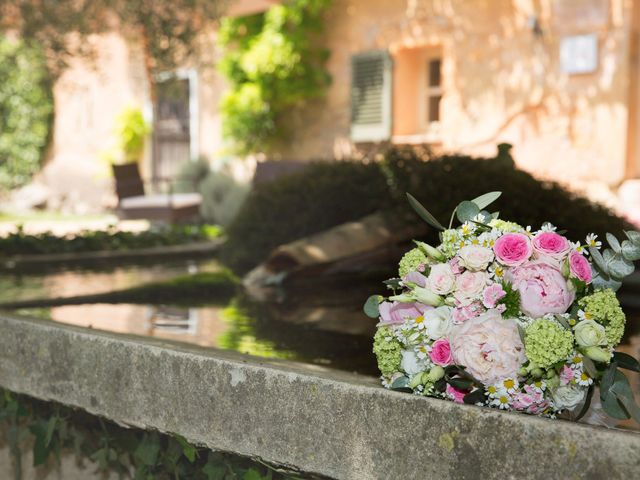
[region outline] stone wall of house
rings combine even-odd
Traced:
[[[441,49],[443,59],[442,72],[441,134],[436,147],[448,151],[492,156],[498,142],[508,142],[514,145],[513,152],[520,166],[538,175],[583,187],[599,185],[615,186],[625,178],[629,81],[629,39],[631,28],[631,2],[627,0],[429,0],[422,1],[335,0],[327,16],[326,44],[332,50],[328,67],[334,79],[325,99],[291,118],[299,128],[289,148],[281,152],[282,157],[301,159],[351,156],[358,150],[349,139],[350,114],[351,55],[365,51],[387,49],[395,59],[408,49],[419,47]],[[569,75],[561,70],[560,42],[563,37],[594,32],[598,38],[598,67],[594,73]],[[395,116],[403,114],[396,109]]]

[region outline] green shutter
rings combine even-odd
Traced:
[[[376,51],[356,55],[352,57],[351,122],[351,137],[354,142],[370,142],[390,140],[391,135],[391,129],[392,61],[387,51]]]

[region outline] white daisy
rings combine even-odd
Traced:
[[[598,241],[597,239],[598,235],[591,233],[586,236],[586,245],[589,247],[593,247],[598,249],[602,246],[602,242]]]

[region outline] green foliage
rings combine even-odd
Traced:
[[[224,134],[234,142],[234,147],[241,153],[268,151],[287,136],[290,109],[300,106],[311,99],[321,97],[331,80],[324,66],[330,52],[317,45],[317,37],[323,30],[322,15],[330,0],[291,0],[280,5],[273,6],[266,13],[246,17],[226,18],[222,21],[218,39],[225,52],[219,66],[221,71],[227,78],[231,87],[223,99],[221,107],[224,117]]]
[[[51,86],[44,59],[41,51],[24,43],[0,38],[0,189],[11,189],[25,184],[40,167],[43,154],[48,142],[53,109]]]
[[[126,250],[159,246],[167,246],[207,240],[217,237],[221,234],[220,228],[212,225],[196,226],[191,225],[183,226],[173,225],[173,226],[153,228],[145,231],[137,232],[118,231],[114,226],[106,230],[92,231],[85,231],[77,235],[61,237],[50,233],[44,233],[33,235],[25,234],[20,225],[17,232],[0,238],[0,256],[61,253],[73,253],[104,250]]]
[[[144,150],[146,136],[151,132],[151,126],[144,118],[142,111],[138,108],[134,107],[126,107],[118,116],[116,120],[116,133],[118,141],[118,147],[122,154],[125,162],[135,162],[140,160]]]
[[[183,479],[200,480],[272,480],[295,478],[264,464],[242,457],[213,451],[193,445],[179,435],[165,435],[157,432],[123,427],[104,419],[54,403],[41,401],[0,389],[0,433],[7,438],[16,469],[14,477],[18,480],[22,478],[22,451],[30,446],[33,451],[34,465],[38,467],[54,463],[59,465],[62,453],[74,453],[78,461],[90,459],[96,464],[99,473],[106,475],[114,474],[122,478],[158,480]]]
[[[456,206],[465,199],[477,197],[487,192],[502,191],[502,195],[491,206],[505,219],[513,219],[524,225],[539,226],[548,221],[565,230],[571,240],[584,242],[585,236],[592,232],[602,235],[608,231],[618,234],[628,228],[628,224],[605,208],[594,204],[585,198],[576,196],[554,183],[539,181],[528,173],[513,168],[503,158],[481,159],[463,156],[432,158],[413,149],[393,149],[386,153],[382,161],[369,163],[351,162],[313,163],[303,171],[257,187],[252,191],[236,219],[228,228],[228,241],[222,251],[222,259],[235,270],[246,271],[259,263],[277,246],[324,230],[348,221],[353,221],[378,210],[387,211],[410,225],[422,225],[423,221],[409,209],[405,195],[408,191],[441,222],[448,218]],[[439,244],[437,230],[429,230],[425,239],[430,244]]]

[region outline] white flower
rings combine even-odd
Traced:
[[[512,399],[506,392],[502,392],[497,395],[491,400],[490,405],[495,406],[501,409],[508,409],[511,407],[511,403]]]
[[[427,287],[433,292],[439,295],[445,295],[451,292],[455,286],[455,276],[449,264],[447,263],[432,265],[428,278],[427,276]]]
[[[573,409],[581,403],[585,397],[587,389],[571,384],[557,387],[551,392],[555,405],[558,410],[567,409]]]
[[[466,236],[470,235],[475,232],[476,228],[477,228],[476,225],[470,222],[464,222],[460,228],[460,229],[463,235]]]
[[[423,367],[420,361],[415,352],[411,351],[404,350],[402,353],[402,357],[401,366],[402,370],[410,376],[412,376],[423,371]]]
[[[460,264],[469,270],[476,271],[485,270],[494,257],[493,251],[489,248],[476,245],[472,245],[470,246],[466,246],[459,250],[458,255],[460,259]]]
[[[603,345],[607,345],[607,340],[605,330],[603,326],[593,320],[583,320],[574,327],[574,331],[576,342],[579,346],[586,347]]]
[[[558,229],[554,225],[548,222],[547,222],[543,224],[540,230],[542,232],[554,232]]]
[[[593,383],[593,379],[585,372],[584,371],[574,370],[574,379],[577,384],[583,386],[588,386],[592,384]]]
[[[596,239],[599,237],[595,234],[591,233],[586,236],[586,245],[589,247],[593,247],[599,249],[602,245],[602,243]]]
[[[452,307],[442,306],[437,308],[426,311],[424,315],[425,317],[426,328],[427,334],[431,339],[436,340],[443,337],[448,336],[452,328]]]
[[[500,384],[501,388],[505,390],[506,392],[510,394],[515,394],[518,390],[519,386],[518,381],[510,378],[508,378],[503,380]]]

